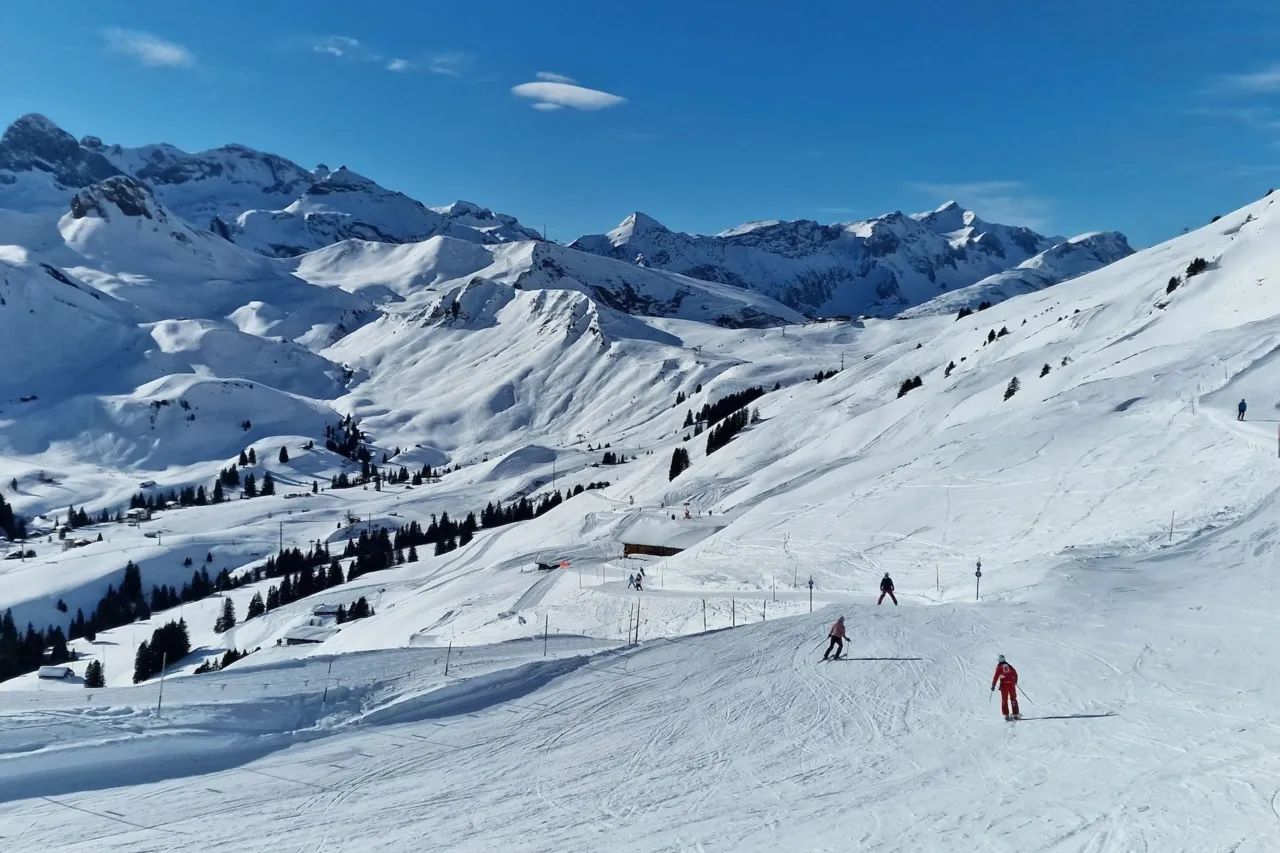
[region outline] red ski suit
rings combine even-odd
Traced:
[[[1016,715],[1020,713],[1018,704],[1017,691],[1018,674],[1015,668],[1007,662],[997,664],[992,681],[992,690],[999,686],[1001,694],[1001,706],[1002,714],[1006,716],[1012,714]]]

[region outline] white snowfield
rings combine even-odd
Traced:
[[[593,485],[537,519],[480,531],[467,546],[400,564],[244,620],[250,599],[279,580],[261,580],[82,640],[67,681],[23,675],[0,684],[0,838],[13,850],[842,850],[1270,851],[1280,847],[1280,769],[1271,672],[1276,585],[1270,561],[1280,540],[1279,212],[1271,195],[1180,238],[957,320],[954,311],[893,320],[810,322],[762,294],[532,240],[489,245],[441,236],[405,246],[349,239],[293,259],[258,256],[188,224],[137,181],[101,169],[143,170],[122,152],[72,140],[58,180],[91,182],[56,216],[0,212],[0,353],[13,368],[0,379],[0,491],[36,531],[21,559],[0,561],[0,604],[20,625],[60,625],[93,607],[133,560],[150,586],[181,584],[200,568],[244,575],[280,548],[326,542],[336,556],[359,533]],[[242,473],[275,478],[277,495],[160,512],[135,526],[108,522],[72,532],[66,551],[51,530],[68,506],[116,510],[138,492],[205,486],[250,446],[257,457]],[[451,469],[424,484],[328,490],[330,477],[359,467],[324,448],[323,429],[353,413],[384,470]],[[137,645],[178,617],[188,624],[193,652],[159,677],[129,687]],[[713,455],[692,421],[703,405],[758,385],[751,423]],[[972,216],[950,208],[887,224],[930,245],[981,239]],[[201,159],[166,149],[152,157],[183,207],[203,210]],[[1025,720],[1006,724],[988,688],[997,653],[1020,669]],[[279,166],[232,150],[247,204],[278,210],[246,176]],[[850,658],[822,664],[823,637],[840,612],[850,620]],[[363,598],[374,615],[335,627],[313,611]],[[1021,268],[1073,267],[1097,235]],[[221,673],[193,673],[231,648],[253,652]],[[727,236],[765,243],[784,223],[761,223]],[[883,573],[894,577],[902,606],[874,604]],[[685,549],[672,557],[622,558],[626,545]],[[213,625],[227,598],[242,621],[222,634]],[[102,662],[108,687],[85,690],[85,667]],[[440,213],[484,225],[484,212],[458,204]],[[690,468],[669,479],[674,449],[688,450]],[[7,193],[34,193],[31,169]],[[48,142],[39,123],[18,130]],[[643,567],[641,592],[625,583]]]

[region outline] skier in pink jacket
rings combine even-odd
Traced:
[[[839,659],[843,651],[843,647],[846,636],[845,618],[842,614],[832,626],[829,632],[830,643],[823,657],[823,660],[828,660],[832,650],[835,649],[834,659]]]

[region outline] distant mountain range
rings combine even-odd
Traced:
[[[867,220],[826,226],[809,220],[751,222],[710,237],[673,232],[643,213],[635,212],[609,233],[582,237],[572,243],[572,248],[756,290],[810,316],[861,315],[890,316],[1019,266],[1047,252],[1071,256],[1068,262],[1033,264],[1044,273],[1031,279],[1042,287],[1062,280],[1052,273],[1071,269],[1076,276],[1133,253],[1122,235],[1112,232],[1104,240],[1093,240],[1083,252],[1081,243],[1041,235],[1025,227],[988,223],[951,201],[929,213],[910,215],[893,213]]]
[[[637,211],[608,233],[580,237],[564,250],[543,255],[541,265],[606,270],[569,257],[583,253],[755,293],[809,317],[899,314],[951,310],[1046,286],[1107,264],[1133,252],[1121,234],[1106,232],[1069,240],[1041,235],[1026,227],[988,223],[952,201],[931,212],[909,215],[895,212],[868,220],[828,225],[806,220],[751,222],[709,237],[671,231],[654,219]],[[124,177],[147,189],[160,206],[192,226],[262,256],[293,257],[351,240],[405,245],[440,237],[481,245],[544,242],[539,234],[510,216],[464,201],[433,208],[344,167],[307,169],[283,157],[235,144],[192,154],[165,143],[128,148],[89,135],[79,140],[41,115],[19,117],[0,138],[0,209],[48,217],[62,216],[73,194],[101,181]],[[674,303],[592,282],[589,273],[574,280],[622,310],[672,312]],[[785,313],[756,305],[747,323],[782,321]],[[410,279],[438,279],[437,271],[423,268]],[[600,275],[616,284],[624,277],[616,271]],[[685,293],[707,288],[684,283]]]
[[[193,154],[165,144],[126,148],[89,136],[79,141],[43,116],[27,115],[14,122],[0,138],[0,207],[30,213],[61,213],[69,193],[106,178],[124,174],[150,187],[161,203],[191,223],[254,251],[280,257],[296,255],[349,238],[395,243],[417,242],[439,234],[480,243],[541,239],[538,233],[512,218],[464,201],[434,209],[343,167],[332,170],[322,165],[310,171],[285,158],[236,144]]]

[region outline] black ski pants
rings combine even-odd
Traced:
[[[843,653],[843,642],[842,638],[834,636],[830,636],[830,643],[823,657],[826,660],[831,653],[833,649],[837,650],[835,656],[838,657]]]

